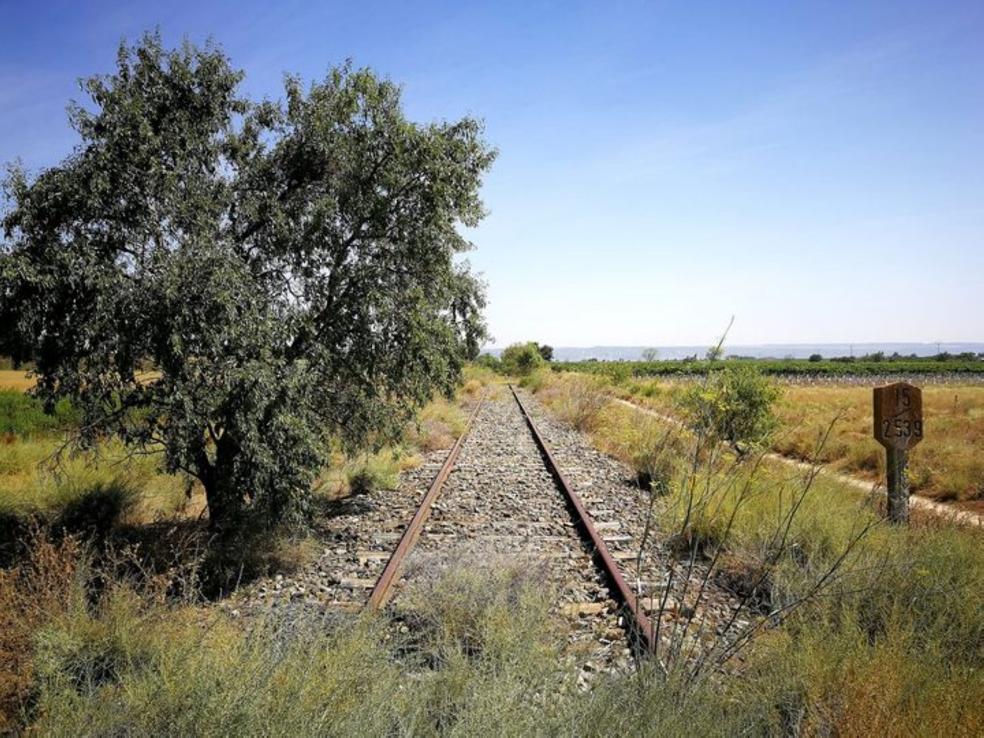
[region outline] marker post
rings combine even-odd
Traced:
[[[886,449],[887,491],[887,516],[891,522],[899,524],[908,522],[908,509],[909,487],[907,473],[908,451],[923,439],[923,425],[921,389],[904,382],[873,388],[874,436]]]

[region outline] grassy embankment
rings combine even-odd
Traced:
[[[797,610],[783,624],[760,637],[749,649],[740,686],[730,685],[723,694],[735,689],[733,709],[750,717],[760,709],[791,732],[795,727],[809,734],[869,735],[876,734],[974,735],[984,729],[984,670],[984,531],[946,526],[931,518],[917,517],[908,529],[885,525],[864,495],[821,475],[808,489],[802,475],[750,461],[736,472],[733,459],[722,458],[717,469],[698,471],[700,484],[690,488],[686,464],[666,464],[674,480],[660,504],[658,519],[664,535],[695,541],[706,559],[717,554],[718,580],[740,588],[752,579],[765,589],[763,595],[771,610],[797,600],[850,548],[835,577],[810,601]],[[567,375],[541,375],[528,382],[552,411],[589,432],[597,447],[633,465],[666,447],[667,425],[621,405],[596,399],[610,389],[596,379]],[[783,556],[771,566],[779,523],[791,520]],[[682,524],[689,502],[693,503],[687,524]],[[859,531],[870,529],[851,546]],[[670,450],[678,455],[680,440]]]
[[[161,520],[196,519],[203,513],[204,498],[200,485],[164,472],[160,455],[130,455],[120,443],[108,442],[96,452],[72,453],[64,441],[77,418],[69,403],[62,401],[52,414],[45,414],[40,403],[22,392],[33,383],[22,373],[7,370],[0,377],[0,518],[11,522],[53,524],[87,512],[101,519],[82,521],[104,527],[119,524],[146,524]],[[399,472],[419,463],[419,454],[450,446],[464,428],[465,414],[457,404],[439,397],[421,410],[415,422],[408,427],[402,444],[348,458],[338,449],[316,485],[317,493],[328,500],[343,496],[352,489],[389,488],[396,484]],[[481,380],[471,377],[462,390],[461,399],[472,399],[481,387]]]
[[[797,459],[814,459],[818,438],[830,428],[832,432],[817,459],[835,469],[871,480],[885,478],[885,450],[872,438],[871,387],[836,383],[796,384],[795,377],[819,366],[816,374],[831,379],[891,373],[952,373],[953,382],[923,386],[923,400],[926,431],[925,439],[910,455],[910,480],[913,492],[942,501],[958,501],[975,510],[984,506],[984,459],[978,450],[984,446],[984,385],[960,383],[960,377],[972,369],[979,372],[981,362],[955,361],[942,362],[929,359],[917,361],[852,362],[756,361],[755,365],[767,373],[794,378],[793,383],[783,385],[782,398],[776,411],[781,425],[772,442],[775,452]],[[585,371],[610,387],[619,397],[671,415],[678,411],[678,398],[687,380],[675,378],[687,362],[585,362],[556,365],[555,371]],[[706,362],[693,362],[698,374],[711,366]],[[730,362],[715,362],[721,369]],[[730,363],[745,365],[749,361]]]
[[[199,680],[188,694],[199,694],[202,709],[221,691],[224,699],[238,689],[235,676],[252,667],[257,691],[265,677],[302,679],[310,658],[321,664],[342,660],[367,643],[364,629],[344,636],[335,656],[312,654],[333,644],[316,633],[301,634],[306,644],[288,654],[291,665],[282,667],[266,648],[274,648],[272,631],[245,638],[202,604],[200,584],[209,577],[203,495],[197,484],[163,472],[160,456],[130,456],[119,443],[106,443],[98,453],[58,454],[77,418],[69,404],[61,402],[53,416],[44,414],[39,403],[21,391],[31,385],[21,373],[5,372],[6,389],[0,389],[0,568],[0,655],[0,732],[34,722],[43,731],[78,733],[70,714],[77,708],[86,713],[85,701],[113,691],[108,684],[141,690],[144,668],[152,661],[160,678],[175,676],[168,668],[180,662],[181,679]],[[402,444],[348,459],[337,450],[315,487],[316,498],[328,503],[351,492],[395,487],[400,471],[419,462],[420,454],[450,446],[464,428],[465,413],[459,403],[474,400],[489,379],[485,371],[470,371],[455,403],[436,397],[407,429]],[[236,575],[261,576],[299,566],[309,546],[304,533],[252,542],[250,551],[243,551]],[[162,699],[140,725],[170,725],[152,721],[189,704],[165,703],[177,693],[159,693],[155,689],[134,699]],[[250,731],[277,725],[255,711]],[[363,653],[367,664],[379,664],[384,649]],[[104,725],[96,718],[80,730],[102,732]],[[340,703],[351,702],[351,695],[338,693],[325,699]],[[281,693],[265,682],[263,701]],[[336,683],[365,674],[366,665],[350,666],[357,673]],[[204,685],[215,673],[229,683]],[[266,712],[269,706],[255,703],[248,709]],[[302,709],[306,722],[313,717]]]
[[[817,459],[837,470],[872,480],[885,478],[885,452],[872,436],[872,403],[870,386],[821,385],[784,385],[777,409],[780,426],[773,439],[773,451],[798,459],[814,459],[818,438],[830,428],[830,435]],[[955,500],[977,507],[984,498],[984,458],[979,451],[984,445],[984,385],[953,384],[923,386],[923,401],[926,437],[910,454],[909,476],[913,492],[942,501]],[[631,379],[611,386],[624,399],[670,414],[676,412],[678,395],[684,387],[681,383],[657,379]]]

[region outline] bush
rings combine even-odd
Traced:
[[[656,494],[665,494],[670,491],[673,479],[681,472],[690,452],[681,432],[676,428],[652,420],[641,424],[641,431],[627,454],[636,473],[639,486]]]
[[[578,430],[585,432],[593,430],[597,423],[601,412],[609,403],[610,398],[606,391],[603,383],[599,378],[585,375],[569,375],[563,377],[549,387],[549,397],[544,399],[560,417]]]
[[[475,366],[483,367],[498,372],[502,370],[500,359],[491,354],[481,354],[474,362]]]
[[[502,352],[501,360],[502,370],[508,374],[519,376],[526,376],[546,363],[539,351],[537,344],[533,342],[512,344]]]
[[[16,390],[0,390],[0,436],[9,434],[23,437],[66,430],[78,422],[78,414],[67,398],[57,402],[50,413],[46,413],[42,401]]]
[[[383,452],[372,456],[367,455],[363,462],[357,464],[349,470],[347,475],[348,487],[351,494],[365,494],[373,491],[387,489],[395,489],[399,483],[399,459],[396,454],[387,455]]]
[[[105,483],[98,483],[68,501],[58,513],[53,523],[54,533],[61,535],[70,534],[98,542],[104,541],[113,529],[124,521],[129,513],[133,511],[138,501],[139,491],[122,478],[117,478]]]
[[[745,454],[748,445],[756,445],[766,441],[777,425],[774,406],[780,395],[779,389],[772,384],[754,366],[737,364],[712,375],[702,384],[695,385],[682,394],[680,401],[694,430],[729,444],[740,456]]]
[[[443,398],[437,398],[420,410],[414,423],[409,430],[407,437],[410,444],[424,452],[450,448],[465,429],[467,421],[465,414],[459,407]],[[474,380],[469,380],[463,390],[469,396],[476,397],[482,386]]]
[[[521,378],[519,384],[523,387],[535,393],[539,392],[549,385],[552,379],[552,371],[546,367],[541,367],[533,372]]]

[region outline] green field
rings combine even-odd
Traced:
[[[727,359],[712,361],[702,360],[604,361],[554,362],[550,365],[554,371],[568,371],[606,375],[616,378],[639,377],[669,377],[683,375],[702,375],[723,370],[731,366],[752,364],[765,374],[789,377],[830,377],[904,375],[959,375],[984,374],[984,361],[975,359],[939,360],[932,358],[875,361],[867,360],[832,360],[812,361],[804,359]]]

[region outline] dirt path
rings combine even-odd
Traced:
[[[984,526],[984,516],[971,511],[960,510],[948,505],[936,502],[915,494],[910,496],[910,504],[912,508],[924,511],[959,524]],[[820,465],[820,473],[843,484],[868,494],[876,492],[882,486]],[[620,398],[613,398],[614,402],[673,425],[684,427],[683,423],[675,418]],[[804,471],[810,471],[815,467],[811,464],[771,452],[764,455],[771,461]]]

